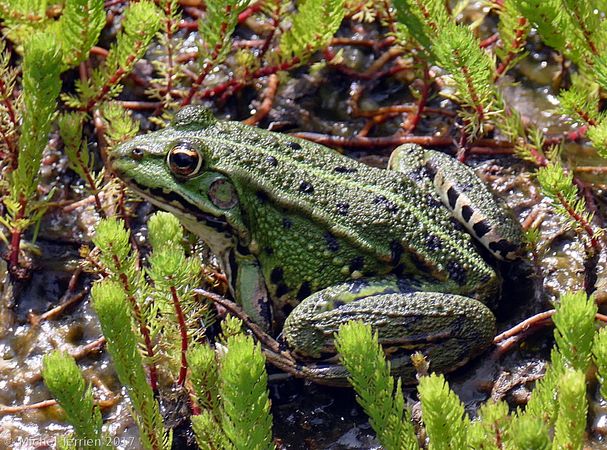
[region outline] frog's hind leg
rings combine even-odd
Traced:
[[[395,149],[390,158],[388,168],[402,173],[415,182],[423,189],[439,198],[452,212],[453,216],[497,258],[504,260],[513,260],[519,256],[523,242],[521,226],[503,201],[495,196],[485,184],[476,175],[472,169],[449,156],[434,150],[424,149],[418,145],[406,144]]]
[[[478,301],[457,295],[435,292],[414,291],[412,285],[394,277],[352,281],[325,289],[308,297],[291,312],[283,327],[283,338],[296,355],[316,359],[331,356],[330,362],[315,362],[301,367],[305,376],[326,384],[343,384],[344,369],[335,362],[334,335],[341,325],[353,320],[358,320],[371,325],[391,362],[393,372],[401,376],[404,382],[413,382],[416,375],[409,356],[418,351],[427,357],[432,371],[447,372],[459,367],[490,345],[495,334],[495,319],[490,310]]]

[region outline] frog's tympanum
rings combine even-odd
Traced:
[[[229,121],[218,121],[206,110],[196,106],[183,108],[166,129],[140,136],[112,151],[107,162],[115,173],[144,198],[179,217],[183,224],[206,242],[217,257],[229,281],[232,295],[251,319],[286,343],[290,355],[297,355],[297,371],[317,382],[343,384],[347,373],[335,359],[334,336],[340,325],[354,319],[370,324],[377,332],[394,372],[410,383],[416,376],[409,356],[418,351],[427,357],[432,371],[445,372],[459,367],[490,345],[496,331],[494,315],[486,305],[494,306],[500,292],[501,279],[478,251],[500,260],[515,260],[521,249],[521,227],[509,211],[468,167],[441,153],[406,144],[393,152],[387,170],[369,167],[318,144]]]

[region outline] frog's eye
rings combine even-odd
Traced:
[[[197,149],[189,143],[185,142],[178,142],[169,152],[167,158],[167,164],[174,175],[184,178],[189,178],[197,175],[202,165],[203,159]]]

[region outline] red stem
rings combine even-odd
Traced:
[[[236,89],[246,85],[250,80],[259,78],[270,75],[279,71],[288,70],[300,62],[299,58],[295,57],[289,61],[270,67],[263,67],[257,70],[256,71],[240,80],[231,79],[219,85],[201,92],[198,96],[201,98],[207,98],[222,94],[231,88]]]
[[[88,101],[85,107],[80,109],[86,112],[90,112],[95,105],[107,95],[111,88],[121,80],[127,73],[123,68],[118,68],[114,74],[110,78],[103,86],[99,93]],[[137,41],[133,52],[126,60],[125,67],[129,67],[134,61],[137,53],[138,53],[142,45],[142,41]]]
[[[20,227],[16,226],[11,230],[11,238],[9,258],[9,266],[11,273],[16,273],[19,263],[19,254],[22,231]],[[21,193],[19,200],[19,209],[15,217],[15,222],[18,223],[25,217],[25,212],[27,204],[27,199]]]
[[[420,96],[417,103],[417,110],[415,114],[412,118],[408,125],[406,130],[408,133],[412,133],[418,125],[420,121],[426,105],[428,98],[430,90],[430,77],[428,67],[426,63],[424,63],[423,74],[423,84]]]
[[[175,286],[171,286],[170,290],[178,322],[181,340],[181,365],[178,380],[178,384],[183,387],[186,379],[188,366],[187,361],[188,338],[187,327],[184,315]]]
[[[217,58],[222,47],[222,40],[221,38],[214,48],[209,59],[212,62],[205,62],[202,70],[191,85],[187,95],[182,101],[181,106],[182,107],[190,104],[194,96],[210,71],[213,67],[213,63]],[[228,22],[225,21],[221,23],[220,34],[222,37],[227,32]],[[225,12],[226,17],[229,17],[232,8],[231,5],[226,5]]]
[[[153,361],[154,353],[153,345],[149,329],[146,323],[143,322],[141,311],[137,302],[133,295],[128,294],[127,298],[131,306],[134,318],[144,339],[144,343],[147,355],[150,360],[148,367],[150,379],[150,385],[155,395],[158,395],[158,381],[156,365]],[[128,278],[125,273],[121,272],[119,275],[119,279],[127,293],[130,292],[130,286]],[[114,264],[119,271],[121,270],[121,265],[116,255],[113,255]]]
[[[484,49],[490,46],[499,40],[499,33],[494,33],[494,34],[480,42],[479,46]]]
[[[465,79],[468,90],[475,109],[478,116],[479,122],[483,122],[484,118],[484,110],[474,86],[471,76],[468,69],[465,65],[462,65],[460,69]],[[460,59],[460,54],[458,50],[454,50],[454,56],[458,59]]]
[[[514,41],[510,50],[507,55],[497,68],[494,80],[497,80],[505,72],[516,56],[519,49],[523,46],[524,42],[524,38],[526,34],[527,19],[521,16],[518,20],[518,27],[515,33]]]
[[[580,215],[576,212],[566,200],[560,192],[556,194],[559,201],[563,207],[567,212],[582,228],[590,239],[590,243],[593,249],[596,251],[600,250],[600,244],[590,224]]]

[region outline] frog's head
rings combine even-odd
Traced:
[[[242,223],[238,195],[230,179],[225,175],[214,170],[212,162],[212,152],[205,143],[203,136],[205,130],[216,125],[216,119],[208,110],[195,106],[185,108],[178,112],[170,126],[162,130],[137,137],[119,146],[109,153],[107,160],[108,167],[131,188],[153,204],[176,215],[187,227],[207,241],[214,239],[218,233],[225,236],[237,234],[240,239],[247,239],[246,231]]]

